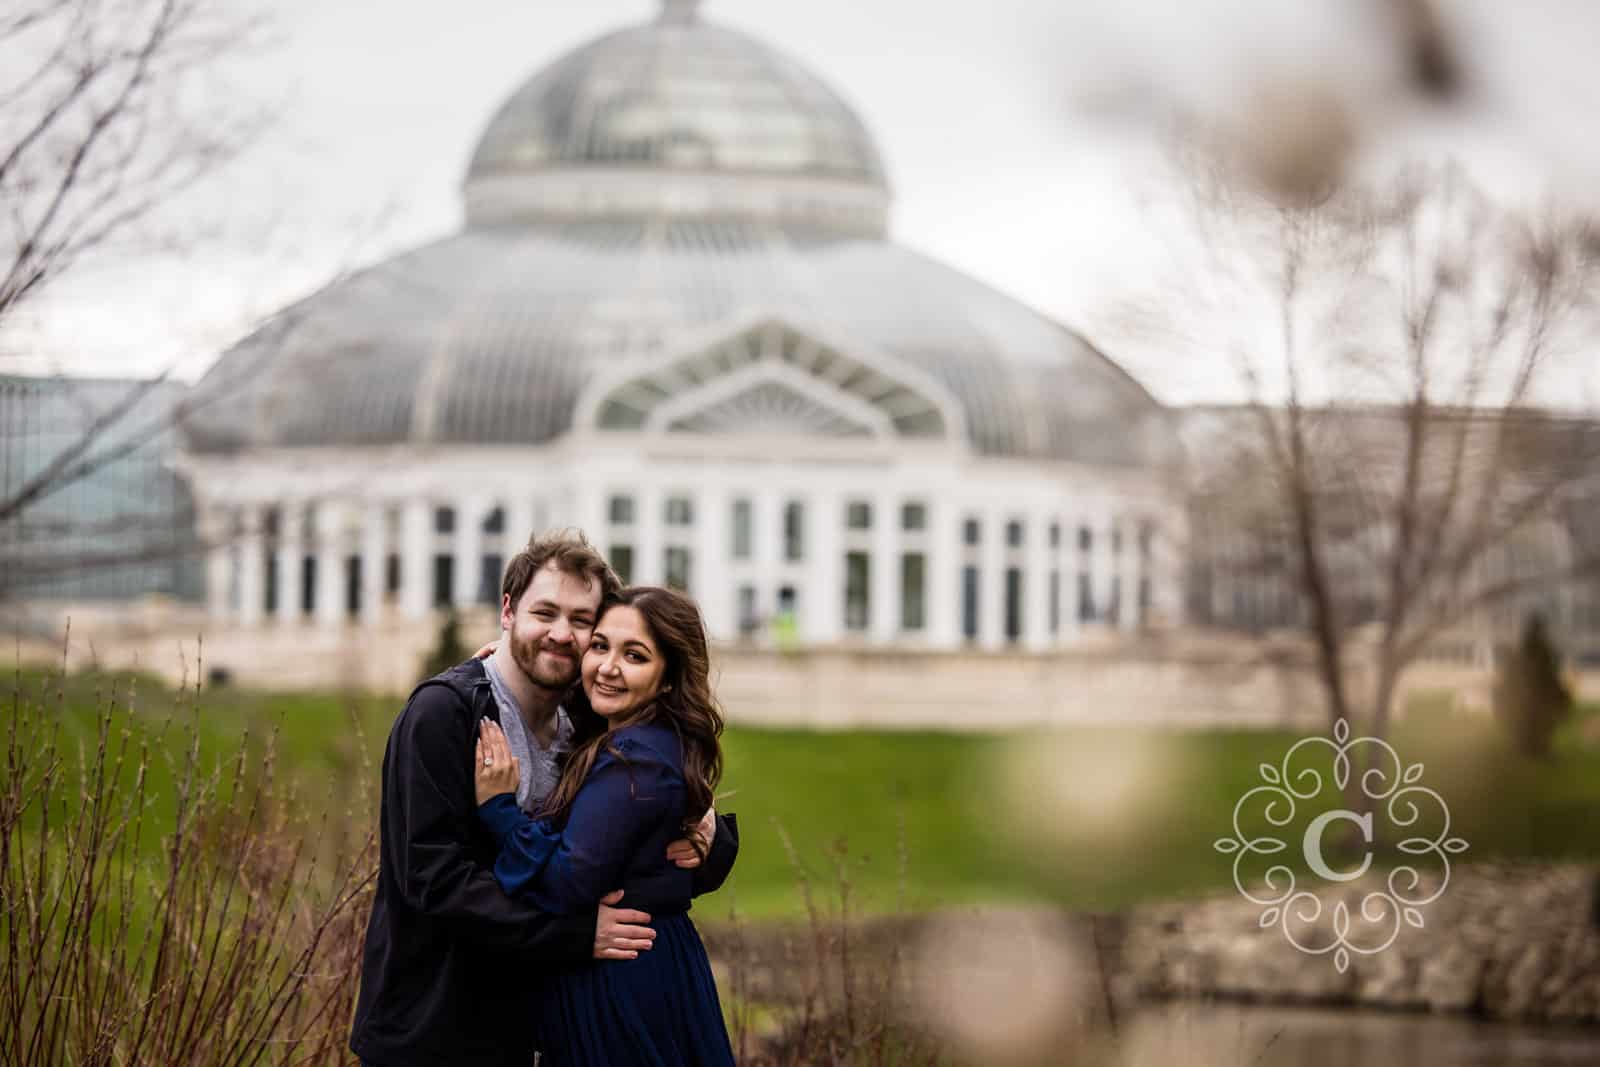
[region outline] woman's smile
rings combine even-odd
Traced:
[[[583,659],[581,670],[584,688],[594,712],[615,723],[622,722],[656,698],[662,686],[665,664],[654,637],[637,609],[625,604],[607,609],[595,629]]]

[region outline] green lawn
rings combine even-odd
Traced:
[[[721,807],[739,814],[744,844],[731,889],[702,904],[703,913],[720,918],[732,903],[750,917],[793,915],[803,908],[796,858],[820,898],[836,901],[842,875],[855,906],[874,911],[935,906],[1041,900],[1081,907],[1114,908],[1154,896],[1227,886],[1231,862],[1211,845],[1229,832],[1233,804],[1260,780],[1259,764],[1276,763],[1298,734],[1217,730],[1188,734],[1092,729],[1022,736],[857,731],[834,733],[729,728]],[[1600,745],[1580,745],[1578,723],[1566,729],[1552,761],[1533,763],[1503,753],[1488,723],[1432,713],[1418,716],[1392,739],[1407,763],[1425,762],[1427,784],[1448,798],[1456,832],[1473,846],[1466,857],[1600,857]],[[133,746],[149,738],[158,752],[186,743],[193,723],[207,760],[232,760],[245,745],[247,767],[260,765],[263,739],[276,729],[280,765],[299,786],[305,812],[368,812],[386,731],[399,703],[387,698],[273,694],[226,689],[201,693],[195,707],[146,679],[133,686],[132,711],[115,714],[112,743],[127,729]],[[6,717],[29,705],[27,733],[55,724],[71,752],[93,752],[97,707],[128,704],[129,679],[78,677],[61,688],[41,673],[19,675],[22,698],[6,700]],[[181,761],[158,759],[150,771],[150,793],[169,796]],[[23,756],[35,745],[24,735]]]

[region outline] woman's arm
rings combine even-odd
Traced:
[[[493,869],[494,876],[505,894],[516,897],[517,888],[537,878],[561,844],[561,836],[546,821],[530,818],[517,804],[513,793],[501,793],[481,804],[478,810],[479,817],[494,833],[500,846]]]
[[[486,867],[474,860],[470,842],[474,833],[471,774],[462,755],[472,747],[470,717],[459,696],[446,685],[423,685],[414,692],[392,728],[384,757],[383,791],[380,815],[385,847],[383,867],[406,906],[435,921],[449,923],[454,933],[480,945],[523,951],[547,961],[577,960],[601,949],[595,942],[596,925],[585,907],[572,909],[566,919],[529,908],[526,902],[509,899]]]
[[[621,884],[627,863],[677,798],[681,786],[654,753],[623,738],[614,743],[622,752],[622,758],[602,750],[575,800],[563,831],[558,834],[545,822],[535,822],[522,812],[508,792],[492,796],[479,807],[479,814],[502,846],[493,873],[506,893],[545,910],[564,913],[588,907]],[[486,749],[493,761],[510,760],[509,749],[496,749],[505,739],[485,724]]]

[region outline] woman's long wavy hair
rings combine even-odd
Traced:
[[[720,740],[724,720],[711,687],[708,642],[700,610],[692,599],[670,588],[634,585],[602,602],[597,630],[607,611],[623,605],[638,610],[665,664],[657,697],[618,723],[618,727],[660,720],[670,725],[680,740],[686,791],[686,826],[697,822],[711,806],[723,767]],[[540,815],[562,823],[601,750],[624,759],[608,742],[608,721],[592,710],[581,689],[564,704],[574,725],[573,746],[564,761],[559,781],[540,809]]]

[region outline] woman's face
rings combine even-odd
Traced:
[[[631,606],[615,606],[606,611],[596,625],[581,667],[583,687],[594,711],[609,720],[625,717],[655,698],[661,687],[666,664],[641,614]]]

